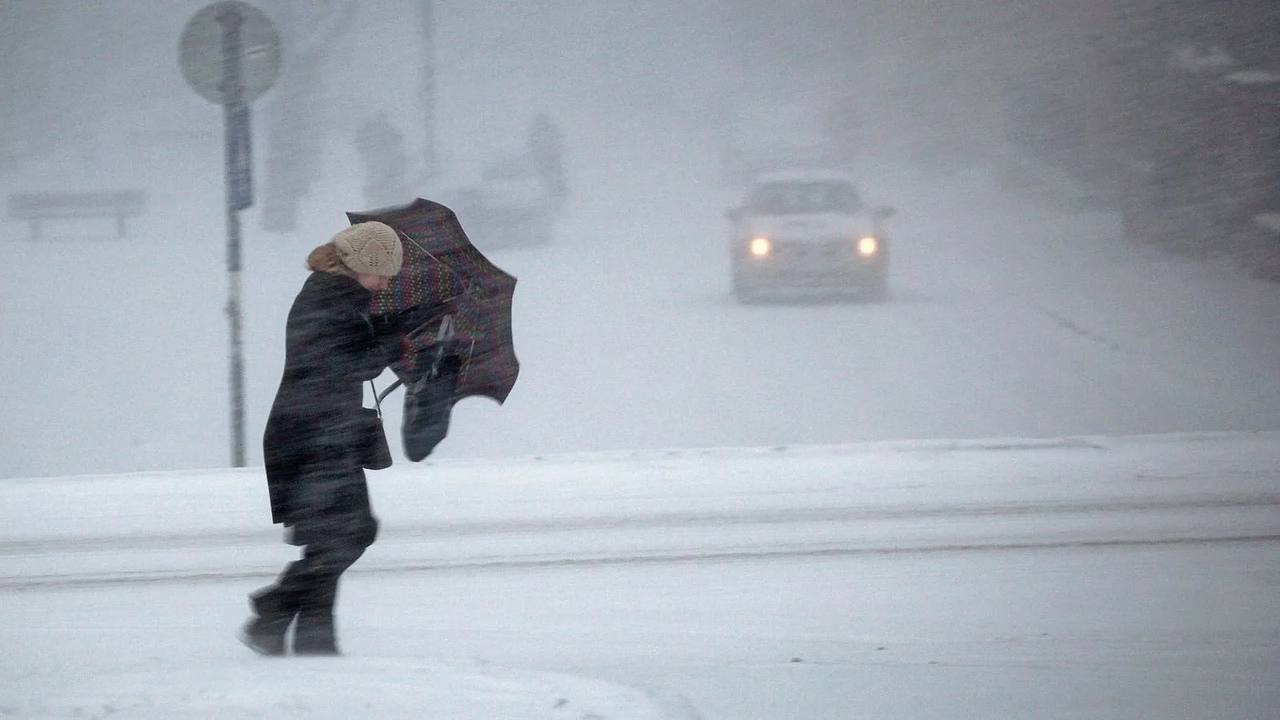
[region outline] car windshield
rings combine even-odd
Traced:
[[[855,189],[848,182],[834,181],[813,181],[809,182],[778,182],[762,184],[753,191],[748,203],[749,208],[754,212],[766,214],[790,214],[836,212],[854,212],[862,209],[862,203]]]

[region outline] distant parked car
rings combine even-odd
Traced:
[[[556,202],[551,197],[544,177],[540,175],[528,156],[511,156],[492,163],[485,168],[479,184],[463,189],[459,194],[459,206],[454,210],[466,222],[467,234],[481,250],[546,245],[552,240]]]
[[[895,212],[890,207],[867,207],[863,202],[850,175],[825,169],[769,173],[758,177],[749,188],[743,205],[727,212],[732,224],[731,245],[733,292],[740,302],[753,302],[769,296],[847,295],[879,300],[888,296],[888,262],[890,245],[882,223]]]

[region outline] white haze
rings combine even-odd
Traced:
[[[504,456],[604,449],[847,442],[869,440],[1276,429],[1280,424],[1280,292],[1225,266],[1178,259],[1124,241],[1114,214],[1064,209],[1050,197],[1007,182],[986,158],[1002,153],[991,73],[1053,56],[997,27],[946,28],[893,2],[859,14],[837,2],[768,11],[737,3],[437,3],[438,125],[443,178],[474,182],[484,161],[520,142],[530,117],[543,111],[563,126],[568,142],[570,201],[550,246],[490,251],[491,260],[518,277],[514,331],[523,372],[505,407],[475,398],[459,404],[438,457]],[[7,477],[226,466],[229,454],[221,111],[186,87],[177,66],[178,33],[202,2],[0,3],[1,191],[144,188],[150,205],[118,242],[108,221],[51,221],[37,243],[21,220],[0,220],[6,270],[0,288],[0,475]],[[721,174],[721,152],[738,116],[774,103],[820,103],[851,95],[865,112],[867,144],[856,171],[869,200],[895,206],[891,302],[738,306],[729,295],[726,209],[737,197]],[[302,101],[314,141],[315,173],[294,233],[261,230],[259,206],[243,213],[248,462],[261,463],[260,439],[282,365],[284,316],[304,277],[304,254],[345,225],[344,210],[365,209],[362,168],[351,141],[358,125],[382,110],[405,135],[419,194],[431,198],[435,185],[421,179],[418,21],[414,2],[363,4],[322,54],[320,93]],[[270,139],[263,132],[279,98],[275,89],[253,105],[259,198]],[[929,53],[938,33],[969,33],[973,42]],[[286,42],[306,37],[308,11],[291,4],[300,24],[283,29]],[[285,54],[283,82],[302,69]]]

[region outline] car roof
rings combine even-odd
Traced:
[[[837,170],[819,169],[789,169],[760,174],[754,179],[754,184],[797,182],[833,182],[831,181],[854,183],[853,178],[848,174]]]

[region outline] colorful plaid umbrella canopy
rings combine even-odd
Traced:
[[[482,395],[503,403],[517,380],[519,365],[514,352],[511,324],[512,302],[516,279],[495,266],[470,243],[454,212],[444,205],[420,198],[406,205],[346,214],[352,224],[378,220],[399,231],[404,247],[404,263],[388,290],[374,293],[371,309],[374,314],[410,311],[416,325],[425,323],[432,327],[448,314],[455,333],[451,342],[461,351],[462,364],[454,400],[473,395]],[[424,363],[433,362],[437,354],[434,334],[430,332],[404,339],[404,354],[392,369],[406,384],[422,376]]]

